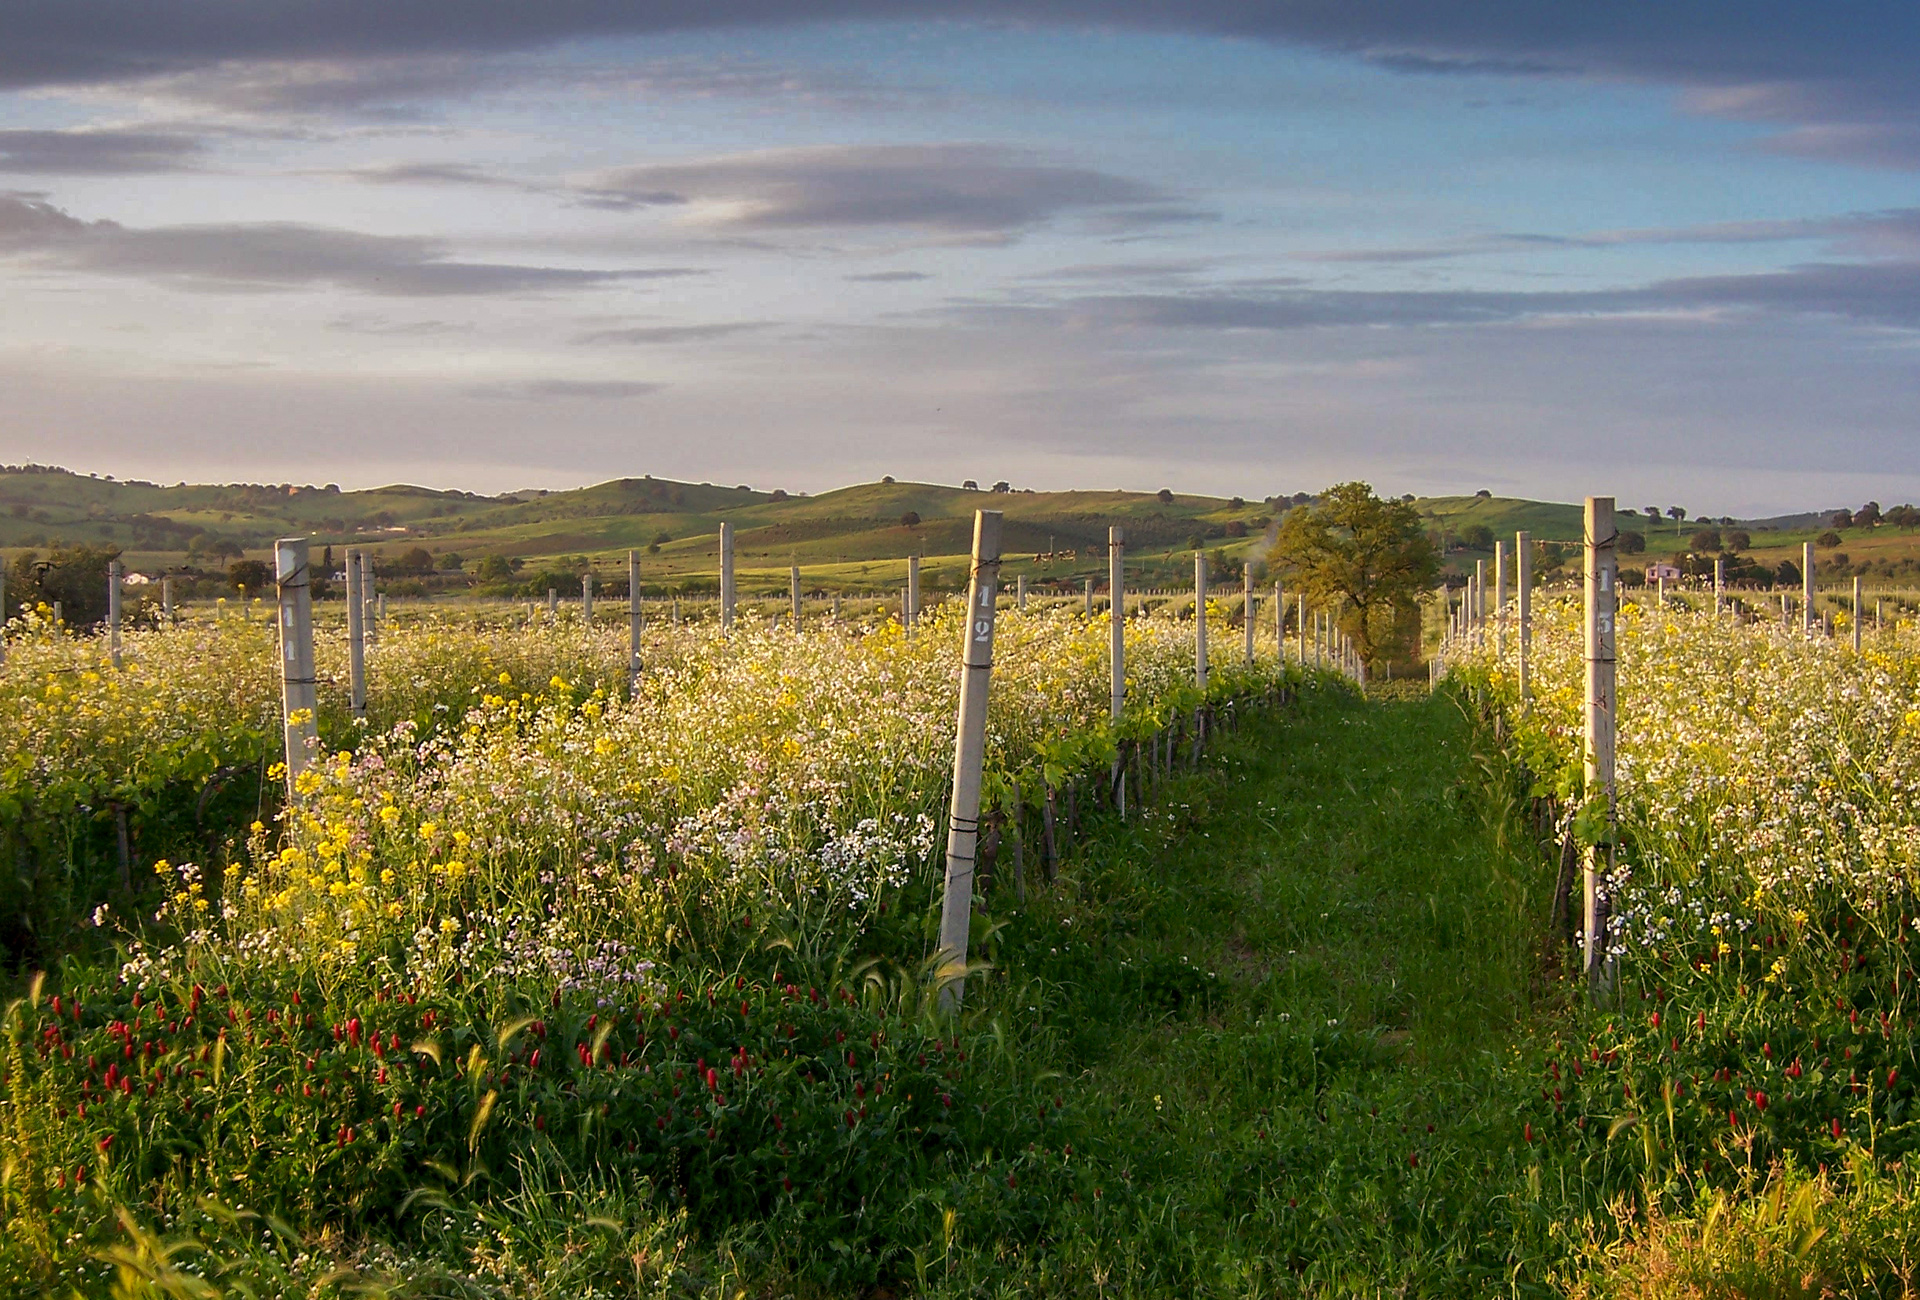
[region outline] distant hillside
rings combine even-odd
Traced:
[[[389,562],[406,552],[424,551],[444,570],[474,571],[486,557],[499,556],[521,573],[554,575],[555,586],[590,563],[613,575],[623,574],[625,551],[641,550],[647,582],[686,586],[710,577],[717,566],[719,524],[733,524],[739,568],[746,589],[783,589],[789,564],[800,563],[809,587],[867,591],[899,585],[908,555],[920,555],[928,584],[952,589],[964,580],[973,511],[986,505],[1004,511],[1007,575],[1072,585],[1104,573],[1107,528],[1122,524],[1136,582],[1180,586],[1191,580],[1190,550],[1197,543],[1235,559],[1259,557],[1281,515],[1299,498],[1244,500],[1185,494],[999,491],[891,481],[856,485],[813,496],[649,477],[618,479],[570,491],[523,491],[491,496],[405,485],[358,491],[298,484],[155,484],[29,466],[0,468],[0,550],[43,549],[62,542],[121,547],[132,568],[221,570],[236,556],[263,558],[275,537],[307,533],[322,547],[368,546]],[[1415,503],[1454,571],[1467,570],[1520,529],[1545,542],[1578,544],[1582,513],[1578,505],[1488,496],[1418,498]],[[1646,534],[1649,555],[1684,549],[1701,522],[1635,517],[1621,525]],[[1825,515],[1807,514],[1774,520],[1785,530],[1747,524],[1755,550],[1796,546],[1821,528]],[[1908,534],[1884,526],[1858,546],[1881,564],[1900,563],[1911,547]]]

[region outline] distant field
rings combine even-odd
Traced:
[[[133,571],[197,569],[218,573],[235,554],[266,559],[273,538],[303,532],[325,547],[370,546],[384,561],[419,547],[441,564],[457,555],[467,571],[496,554],[533,573],[578,574],[588,563],[607,576],[623,576],[627,550],[641,549],[646,582],[671,587],[708,578],[717,570],[719,524],[732,523],[743,593],[785,591],[789,566],[798,563],[809,591],[885,591],[904,584],[907,556],[921,555],[923,579],[933,591],[956,588],[964,578],[973,511],[987,505],[1005,512],[1006,575],[1076,586],[1089,577],[1103,580],[1108,526],[1126,527],[1130,575],[1141,585],[1181,585],[1191,580],[1190,550],[1196,542],[1235,561],[1260,557],[1290,499],[1261,500],[1143,492],[996,492],[921,483],[871,482],[813,496],[649,478],[621,479],[566,492],[520,492],[491,497],[403,485],[353,492],[295,485],[157,485],[50,471],[0,471],[0,557],[65,542],[117,546]],[[1459,496],[1415,499],[1455,574],[1493,556],[1491,545],[1470,545],[1480,527],[1499,540],[1525,529],[1538,541],[1576,546],[1582,537],[1579,505],[1500,497]],[[1822,551],[1823,572],[1920,578],[1920,535],[1883,525],[1879,530],[1846,530],[1841,546]],[[1779,530],[1749,525],[1752,558],[1772,568],[1822,531],[1811,514],[1781,517]],[[1646,556],[1664,559],[1685,548],[1698,522],[1650,521],[1636,514],[1621,523],[1647,536]]]

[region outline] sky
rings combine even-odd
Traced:
[[[549,0],[545,3],[330,0],[0,0],[0,459],[165,481],[415,482],[491,493],[644,474],[811,492],[878,477],[1271,496],[1363,477],[1384,492],[1618,497],[1740,516],[1920,497],[1920,5],[1696,0],[1576,6],[1547,0],[1150,0],[784,0]]]

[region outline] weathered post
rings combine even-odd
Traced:
[[[368,645],[378,644],[378,630],[375,624],[376,600],[376,571],[373,554],[363,549],[360,553],[361,563],[361,589],[363,626]]]
[[[803,624],[802,615],[801,572],[797,562],[790,565],[790,606],[793,631],[798,635],[802,630]]]
[[[1714,561],[1713,588],[1713,613],[1716,618],[1722,613],[1724,606],[1725,558],[1717,556]]]
[[[1516,567],[1516,610],[1517,620],[1516,651],[1519,697],[1524,705],[1530,698],[1530,670],[1532,555],[1530,534],[1526,531],[1517,531],[1515,545]]]
[[[1016,604],[1018,612],[1025,614],[1027,607],[1027,575],[1021,574],[1016,577]]]
[[[1195,601],[1195,684],[1204,695],[1208,683],[1207,577],[1205,552],[1196,550],[1194,554],[1195,575],[1194,579]]]
[[[1815,558],[1815,549],[1812,542],[1803,543],[1803,630],[1810,635],[1816,625]]]
[[[164,624],[170,627],[175,625],[175,609],[171,576],[163,576],[161,580],[162,618]],[[4,592],[4,575],[0,575],[0,597]],[[4,614],[0,612],[0,622],[4,622]],[[4,606],[4,601],[0,599],[0,606]]]
[[[1303,592],[1296,598],[1297,610],[1296,630],[1298,658],[1301,667],[1305,670],[1308,660],[1307,650],[1308,640],[1308,612],[1305,595]]]
[[[723,632],[730,631],[734,620],[734,568],[733,535],[730,523],[722,522],[719,527],[719,540],[721,625]]]
[[[1506,596],[1508,583],[1506,543],[1502,540],[1495,543],[1494,566],[1494,644],[1496,663],[1504,652],[1505,631],[1507,618],[1506,607]]]
[[[1477,630],[1484,627],[1486,613],[1485,598],[1485,577],[1486,561],[1476,559],[1474,580],[1472,588],[1473,598],[1472,622]]]
[[[581,584],[582,595],[581,600],[582,620],[584,625],[590,628],[593,622],[594,575],[591,570],[582,575]]]
[[[364,720],[366,715],[365,639],[365,610],[363,587],[364,576],[359,562],[360,553],[356,548],[346,551],[346,606],[349,661],[350,709],[354,720]]]
[[[1857,654],[1862,650],[1862,626],[1863,620],[1862,583],[1860,576],[1854,576],[1852,586],[1852,601],[1850,622],[1852,649]]]
[[[122,668],[121,641],[121,606],[124,572],[121,562],[116,559],[109,562],[107,575],[108,589],[108,627],[110,662],[115,670]]]
[[[550,587],[547,592],[548,622],[557,626],[558,618],[558,609],[557,590]]]
[[[630,695],[637,693],[642,671],[642,660],[643,612],[640,567],[640,552],[636,549],[628,551],[629,620],[629,663]]]
[[[920,608],[920,557],[915,555],[908,557],[906,609],[906,624],[910,636],[917,627]]]
[[[1090,576],[1084,580],[1084,616],[1091,621],[1094,609],[1094,579]]]
[[[1109,526],[1109,566],[1110,706],[1110,718],[1117,738],[1125,702],[1125,638],[1124,529],[1119,526]],[[1117,809],[1125,816],[1125,783],[1122,779],[1123,764],[1117,750],[1110,775],[1110,787],[1114,792]]]
[[[1283,583],[1275,581],[1273,598],[1275,615],[1276,651],[1279,664],[1283,669],[1286,657],[1285,630],[1286,608],[1284,598]]]
[[[1588,497],[1585,504],[1585,708],[1584,785],[1587,799],[1604,799],[1603,838],[1587,849],[1584,873],[1583,966],[1590,979],[1598,983],[1603,977],[1603,953],[1610,901],[1607,894],[1613,837],[1615,785],[1615,733],[1617,717],[1615,638],[1617,560],[1613,497]]]
[[[1244,654],[1246,663],[1250,665],[1255,661],[1255,634],[1256,600],[1254,593],[1251,564],[1246,562],[1243,566],[1243,614]]]
[[[275,570],[278,593],[278,622],[281,653],[284,740],[289,805],[298,801],[297,779],[307,767],[317,742],[316,691],[312,629],[308,538],[283,538],[275,542]]]
[[[976,511],[957,721],[955,758],[950,806],[940,936],[940,1003],[945,1010],[957,1010],[964,995],[976,852],[978,844],[985,729],[991,672],[1002,511]]]

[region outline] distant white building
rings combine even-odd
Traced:
[[[1681,571],[1678,567],[1670,563],[1656,561],[1647,565],[1646,574],[1646,581],[1652,583],[1663,579],[1678,581],[1682,576]]]

